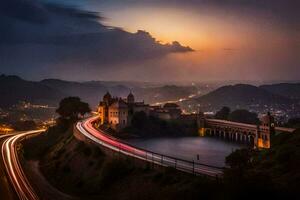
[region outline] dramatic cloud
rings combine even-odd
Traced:
[[[118,28],[109,27],[105,26],[100,23],[101,17],[96,13],[88,12],[72,8],[67,8],[52,4],[42,4],[38,1],[23,0],[6,0],[1,3],[0,12],[0,17],[1,21],[0,28],[1,37],[0,44],[0,68],[2,72],[24,74],[28,76],[29,74],[33,77],[45,76],[51,74],[58,74],[59,71],[72,73],[87,70],[101,69],[108,66],[119,66],[118,63],[150,59],[160,57],[173,52],[188,52],[193,50],[191,48],[182,46],[177,42],[170,44],[161,44],[147,32],[143,31],[139,31],[135,33],[130,33]]]

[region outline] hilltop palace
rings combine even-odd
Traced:
[[[127,98],[112,97],[108,91],[103,97],[103,100],[99,102],[98,111],[100,118],[100,124],[105,124],[110,125],[110,127],[116,130],[120,130],[130,125],[132,117],[133,117],[134,113],[140,112],[142,111],[146,113],[146,115],[150,115],[155,116],[161,119],[167,120],[176,119],[180,117],[181,111],[178,105],[173,103],[166,103],[163,107],[157,106],[151,106],[142,102],[136,102],[134,95],[130,92]]]
[[[257,148],[270,148],[271,136],[277,132],[293,133],[294,129],[279,127],[275,127],[274,118],[269,113],[262,118],[260,124],[256,125],[229,121],[225,120],[211,119],[207,118],[200,112],[197,114],[183,115],[178,105],[173,103],[166,103],[163,107],[157,106],[151,106],[142,102],[136,102],[133,94],[130,92],[127,98],[113,97],[108,92],[103,96],[103,100],[99,104],[98,109],[100,124],[109,126],[116,131],[123,129],[131,124],[131,120],[134,114],[135,113],[143,111],[147,115],[151,115],[164,120],[179,120],[183,122],[193,123],[197,123],[200,137],[206,135],[221,137],[220,138],[247,143]]]

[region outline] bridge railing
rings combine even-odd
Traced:
[[[221,176],[224,168],[215,166],[209,165],[202,163],[187,160],[174,157],[146,150],[140,149],[146,152],[145,156],[144,157],[147,161],[169,167],[172,167],[176,169],[194,174],[199,174],[203,175],[203,174],[211,176]]]
[[[215,166],[197,162],[174,157],[155,152],[145,149],[133,146],[133,145],[112,136],[108,134],[102,130],[98,130],[104,135],[112,140],[117,141],[119,145],[114,145],[112,149],[120,153],[133,157],[135,157],[153,164],[155,164],[167,167],[172,167],[178,170],[190,173],[197,175],[207,175],[213,177],[217,177],[222,176],[223,171],[224,167]],[[111,144],[105,144],[106,147]],[[101,141],[102,144],[107,142]],[[127,149],[130,148],[130,150]]]

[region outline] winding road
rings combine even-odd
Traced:
[[[119,153],[155,164],[167,167],[173,167],[178,170],[190,173],[206,175],[214,177],[222,175],[222,169],[217,167],[207,165],[188,161],[160,154],[143,149],[137,148],[118,139],[108,135],[98,129],[94,128],[93,123],[98,117],[91,117],[76,124],[76,129],[87,138],[103,146]],[[19,160],[18,151],[20,141],[27,139],[43,132],[45,130],[35,130],[33,131],[29,131],[16,134],[9,134],[0,136],[1,144],[2,165],[6,173],[6,176],[19,199],[24,200],[36,200],[40,199],[29,182],[23,170]],[[15,199],[12,196],[11,199]]]
[[[17,134],[13,134],[1,136],[1,138],[7,138],[3,141],[1,149],[2,159],[5,169],[11,184],[19,198],[19,199],[24,200],[35,200],[39,199],[37,195],[32,187],[29,182],[21,167],[18,155],[18,150],[17,152],[18,145],[21,140],[26,139],[40,133],[44,131],[45,130],[36,130],[32,131],[29,131]]]
[[[79,122],[76,125],[76,129],[82,134],[86,137],[96,143],[119,153],[121,153],[127,156],[132,157],[162,166],[167,167],[173,167],[178,170],[190,173],[210,176],[211,177],[215,177],[222,176],[223,168],[207,165],[203,163],[197,163],[193,161],[189,161],[178,158],[173,157],[166,155],[159,154],[151,151],[135,147],[109,135],[97,129],[93,126],[93,122],[97,120],[99,116],[94,116]]]

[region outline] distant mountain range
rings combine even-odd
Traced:
[[[123,96],[128,94],[130,89],[127,87],[123,85],[105,85],[104,83],[98,82],[82,82],[84,83],[76,82],[72,82],[55,79],[46,79],[39,82],[39,83],[46,86],[51,88],[59,92],[64,94],[64,97],[71,96],[79,96],[82,100],[87,102],[93,107],[102,99],[103,95],[106,91],[110,91],[112,95],[114,95]],[[59,100],[56,101],[59,102]]]
[[[295,99],[300,99],[300,83],[279,83],[281,84],[265,85],[260,86],[260,88],[264,89],[272,93],[284,96],[288,98]]]
[[[38,103],[52,105],[56,106],[62,98],[69,96],[79,96],[82,100],[88,102],[93,109],[102,98],[103,94],[108,91],[114,96],[126,97],[131,90],[135,95],[137,101],[143,100],[147,103],[151,103],[162,102],[170,100],[178,100],[181,98],[186,98],[192,94],[197,94],[199,89],[193,86],[155,85],[147,83],[129,82],[114,82],[100,81],[78,82],[73,82],[56,79],[47,79],[37,82],[24,80],[16,76],[10,76],[0,75],[0,108],[7,108],[21,101],[27,101],[33,103]],[[230,85],[221,87],[202,96],[197,96],[189,100],[182,102],[181,105],[184,108],[190,105],[195,107],[199,104],[203,111],[214,111],[219,109],[223,106],[229,106],[232,110],[240,108],[244,108],[254,111],[266,110],[271,108],[298,112],[300,99],[299,93],[300,89],[300,84],[287,84],[262,85],[258,87],[245,84]]]
[[[64,95],[63,93],[52,88],[37,82],[26,81],[16,76],[10,76],[0,75],[0,108],[7,108],[18,103],[18,102],[23,101],[45,104],[54,104],[57,100],[62,98]]]
[[[235,107],[239,106],[244,107],[251,104],[258,104],[262,105],[273,104],[284,104],[293,102],[289,98],[276,94],[270,92],[259,87],[254,86],[250,85],[238,84],[236,85],[224,86],[217,89],[213,91],[208,94],[198,98],[198,102],[201,104],[205,104]]]
[[[184,103],[183,105],[186,106],[186,104],[194,105],[198,105],[202,110],[207,111],[215,111],[219,109],[224,106],[229,106],[232,110],[237,109],[247,109],[259,112],[259,111],[275,109],[273,110],[284,110],[288,112],[294,110],[296,113],[299,108],[299,103],[300,101],[298,92],[300,88],[300,84],[283,84],[265,85],[257,87],[255,86],[244,84],[237,84],[235,85],[230,85],[221,87],[207,94]]]
[[[131,90],[135,95],[137,100],[141,101],[143,100],[147,103],[152,103],[170,100],[175,100],[186,97],[191,94],[197,91],[196,87],[167,85],[163,86],[152,84],[139,82],[114,82],[100,81],[78,82],[73,82],[56,79],[47,79],[37,82],[24,80],[16,76],[12,76],[0,75],[0,108],[7,108],[16,104],[21,101],[25,101],[35,103],[47,104],[56,106],[62,98],[69,96],[78,96],[83,100],[89,103],[93,109],[102,98],[105,92],[109,91],[114,96],[126,97]]]
[[[197,92],[197,88],[192,86],[180,86],[170,85],[166,85],[164,86],[156,87],[136,88],[135,87],[134,92],[139,99],[143,98],[144,101],[150,103],[159,102],[171,100],[178,100],[181,98],[187,98],[189,95],[198,93]]]

